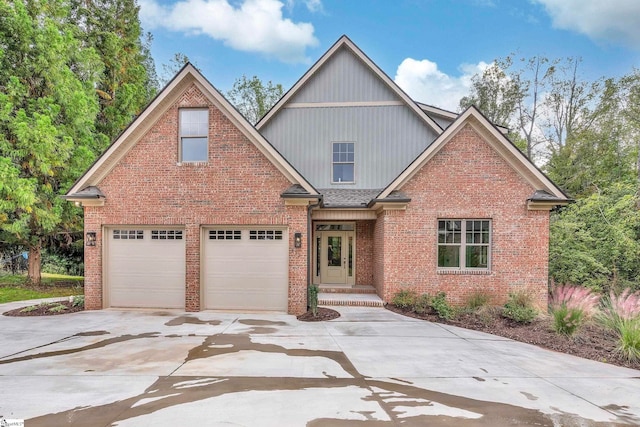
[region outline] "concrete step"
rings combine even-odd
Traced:
[[[357,285],[353,286],[349,285],[319,285],[319,291],[322,293],[336,293],[359,294],[376,294],[376,290],[373,286],[369,285]]]
[[[354,306],[377,307],[383,307],[384,303],[382,299],[375,294],[367,293],[357,293],[323,292],[318,292],[318,304],[321,306]]]

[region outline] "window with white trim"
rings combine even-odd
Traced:
[[[354,142],[334,142],[332,146],[332,183],[354,183]]]
[[[486,219],[443,219],[438,221],[438,268],[451,269],[488,270],[490,265],[491,221]]]
[[[208,162],[208,109],[190,109],[179,109],[179,116],[180,150],[180,162]]]

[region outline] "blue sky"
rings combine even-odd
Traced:
[[[367,55],[416,100],[454,110],[460,96],[467,93],[470,76],[497,57],[515,53],[522,58],[537,55],[553,58],[582,57],[581,74],[585,79],[621,76],[640,66],[640,0],[139,0],[142,27],[154,35],[152,50],[158,71],[162,75],[162,67],[177,51],[186,54],[212,83],[223,93],[230,89],[235,79],[243,74],[282,84],[287,89],[343,34],[349,36]]]

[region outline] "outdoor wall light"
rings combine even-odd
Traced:
[[[86,235],[86,246],[96,246],[96,232],[87,232]]]
[[[297,248],[301,248],[302,242],[302,234],[298,232],[294,234],[294,247]]]

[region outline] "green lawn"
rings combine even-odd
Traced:
[[[83,277],[42,273],[42,285],[39,287],[34,287],[27,285],[27,279],[26,275],[0,274],[0,303],[33,299],[70,296],[83,294]]]

